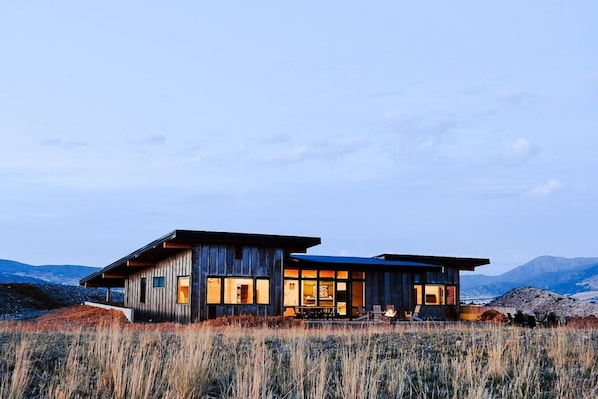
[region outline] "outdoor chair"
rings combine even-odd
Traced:
[[[416,305],[415,309],[414,310],[411,315],[411,320],[414,321],[423,321],[423,320],[420,316],[421,309],[421,305]]]
[[[373,320],[375,321],[379,321],[382,314],[382,312],[381,305],[373,305]]]

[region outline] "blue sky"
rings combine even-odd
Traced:
[[[494,275],[540,256],[597,256],[598,149],[598,2],[401,2],[395,1],[259,2],[49,2],[33,1],[0,3],[0,109],[1,257],[34,264],[64,263],[104,266],[175,228],[321,236],[323,244],[309,253],[371,256],[384,252],[489,257],[493,263],[479,271]]]

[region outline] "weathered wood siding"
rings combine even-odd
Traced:
[[[412,293],[413,287],[413,277],[411,273],[383,272],[368,272],[366,275],[366,308],[372,311],[372,305],[381,305],[383,309],[388,305],[394,305],[396,310],[412,310],[414,306]]]
[[[184,250],[173,256],[160,261],[153,267],[147,268],[129,276],[125,283],[125,306],[135,309],[135,320],[150,321],[166,321],[189,322],[191,318],[191,299],[189,304],[177,304],[177,276],[191,276],[192,250]],[[140,303],[140,296],[141,278],[146,278],[147,283],[145,303]],[[153,277],[164,277],[164,287],[153,287]],[[193,294],[193,283],[191,283],[191,294]]]
[[[373,305],[381,305],[383,309],[388,305],[394,305],[396,310],[412,311],[415,309],[416,303],[413,293],[414,279],[414,274],[410,273],[392,272],[366,272],[366,309],[371,310]],[[457,286],[456,295],[457,305],[422,305],[421,310],[423,316],[435,319],[458,319],[459,309],[459,270],[456,268],[446,267],[443,272],[429,272],[424,274],[422,284],[453,284]]]
[[[192,299],[197,302],[198,306],[192,310],[192,320],[204,320],[228,315],[243,314],[266,315],[282,315],[282,284],[283,250],[279,248],[247,247],[238,248],[234,246],[220,245],[199,245],[193,248],[193,275],[198,276],[198,280],[193,282],[198,288],[198,297]],[[269,304],[207,304],[206,285],[208,277],[269,277]],[[237,254],[241,254],[240,259]]]

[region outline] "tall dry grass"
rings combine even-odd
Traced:
[[[481,325],[372,327],[362,328],[282,329],[227,327],[211,327],[199,324],[190,326],[126,328],[115,326],[100,326],[93,330],[55,331],[35,331],[16,324],[0,324],[0,397],[7,398],[287,398],[598,398],[598,332],[594,330],[548,329],[527,329]]]

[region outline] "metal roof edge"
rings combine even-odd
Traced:
[[[347,264],[367,266],[395,266],[418,267],[429,269],[438,269],[442,267],[440,265],[428,264],[421,262],[406,260],[390,260],[373,257],[336,256],[324,255],[291,254],[289,259],[293,260],[302,261],[307,263],[342,264]]]
[[[89,275],[81,279],[79,282],[80,285],[85,285],[85,283],[93,279],[122,265],[128,261],[134,259],[138,257],[143,253],[150,249],[155,248],[165,242],[176,238],[178,230],[174,230],[140,248],[123,257],[112,263],[106,266],[100,270]]]

